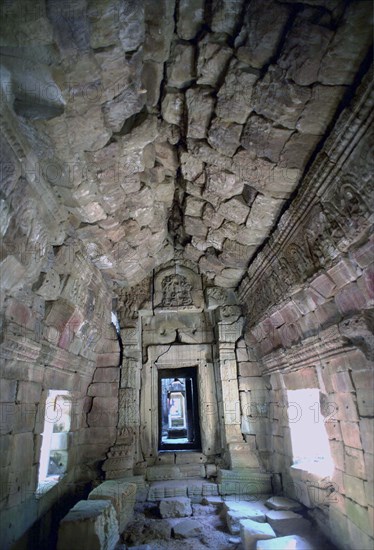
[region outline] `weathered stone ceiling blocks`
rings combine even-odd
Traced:
[[[306,165],[325,136],[344,98],[349,96],[358,71],[370,46],[371,32],[366,20],[370,15],[367,1],[341,2],[330,0],[307,2],[264,0],[238,1],[171,0],[50,2],[8,3],[3,8],[2,68],[3,95],[12,110],[3,107],[3,115],[27,153],[32,151],[33,163],[21,161],[20,172],[41,191],[52,215],[55,244],[61,244],[67,227],[74,231],[93,263],[123,286],[130,286],[141,281],[152,269],[177,255],[198,263],[201,271],[214,283],[232,287],[241,279],[250,260],[269,234],[286,202],[301,180]],[[23,200],[16,199],[17,188],[8,185],[6,192],[21,209]],[[35,219],[39,207],[29,199],[29,209]]]

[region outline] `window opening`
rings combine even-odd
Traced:
[[[324,477],[332,475],[334,467],[331,455],[330,447],[325,425],[325,420],[321,413],[319,389],[287,390],[288,404],[287,414],[290,430],[293,455],[293,467],[305,470],[311,473],[319,474]]]
[[[159,369],[159,450],[181,450],[186,449],[201,450],[200,429],[199,422],[196,371],[195,366],[182,369]]]
[[[67,471],[68,451],[68,434],[70,430],[71,418],[71,399],[68,391],[49,390],[46,402],[45,411],[44,424],[40,457],[38,481],[38,491],[51,487],[58,482],[61,477]]]

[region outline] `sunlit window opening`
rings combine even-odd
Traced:
[[[38,483],[38,490],[45,490],[49,486],[53,486],[67,470],[68,450],[68,435],[70,430],[71,416],[71,399],[68,391],[49,390],[46,402],[43,433],[40,457]]]
[[[293,466],[324,477],[332,475],[334,467],[331,455],[329,442],[325,426],[325,420],[321,413],[320,404],[320,394],[318,389],[303,389],[299,390],[287,390],[288,404],[288,416],[293,454]]]

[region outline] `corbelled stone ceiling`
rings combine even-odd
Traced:
[[[56,242],[62,244],[66,236],[82,241],[92,262],[120,286],[132,286],[148,275],[154,268],[176,257],[191,261],[216,285],[236,286],[253,257],[274,228],[280,214],[288,205],[314,155],[326,138],[335,119],[354,92],[371,38],[370,26],[366,24],[369,2],[333,0],[210,0],[86,0],[48,2],[5,2],[2,47],[3,75],[18,118],[19,130],[32,153],[47,194],[52,190],[61,207],[55,220]]]

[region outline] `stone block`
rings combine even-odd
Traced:
[[[352,522],[348,520],[348,526],[349,536],[346,540],[354,541],[355,548],[360,548],[367,550],[371,550],[374,546],[374,538],[364,532]]]
[[[17,380],[13,380],[1,379],[0,382],[0,388],[1,402],[6,403],[14,402],[16,398],[17,388]]]
[[[325,302],[325,298],[320,295],[313,287],[310,287],[299,291],[292,295],[292,299],[301,313],[301,314],[305,315],[310,312],[316,310],[318,306],[319,306]]]
[[[116,367],[104,367],[95,370],[94,377],[93,381],[98,383],[103,382],[109,383],[113,382],[117,382],[119,379],[120,369]]]
[[[284,497],[277,496],[273,496],[268,499],[264,504],[269,508],[278,511],[300,511],[301,507],[300,503],[294,500]]]
[[[341,393],[335,393],[328,396],[328,404],[327,409],[322,411],[322,413],[327,412],[328,420],[325,421],[332,421],[336,419],[343,421],[355,422],[359,420],[357,408],[357,403],[354,394],[348,393],[343,394]]]
[[[363,388],[358,388],[356,393],[357,397],[358,410],[361,417],[374,417],[374,403],[373,390],[369,388],[361,389]]]
[[[174,54],[175,56],[175,61],[170,67],[168,73],[168,85],[177,88],[182,88],[190,84],[193,79],[194,50],[194,47],[190,45],[178,44],[175,48]]]
[[[357,264],[362,268],[366,267],[373,263],[374,259],[374,244],[373,240],[369,240],[369,241],[352,253],[352,257]]]
[[[360,434],[360,428],[358,422],[351,422],[341,421],[340,426],[342,433],[343,440],[345,445],[356,448],[361,450],[362,446]]]
[[[347,519],[346,515],[342,513],[334,507],[330,507],[329,514],[329,525],[331,533],[333,540],[337,542],[344,549],[348,548],[347,545],[347,541],[349,541],[349,536]]]
[[[147,468],[146,476],[148,481],[174,480],[182,479],[182,475],[179,467],[171,465],[161,465],[163,466],[157,465],[159,466],[152,466]]]
[[[112,383],[100,382],[98,383],[93,383],[89,386],[88,391],[89,396],[112,397],[116,397],[118,394],[118,383],[114,382]]]
[[[331,378],[334,391],[346,393],[353,392],[354,390],[350,374],[348,371],[343,372],[333,373],[331,374]]]
[[[246,468],[239,468],[231,470],[218,469],[217,481],[219,485],[219,490],[221,495],[244,495],[267,494],[271,493],[271,478],[270,474],[261,473],[248,467]]]
[[[112,504],[107,500],[89,500],[85,501],[79,501],[60,522],[58,534],[57,550],[70,550],[85,547],[95,550],[114,550],[119,538],[118,524],[115,510]]]
[[[361,418],[360,421],[360,433],[362,442],[362,446],[366,454],[367,453],[374,454],[374,418]]]
[[[266,507],[260,502],[242,502],[244,501],[234,502],[227,501],[223,504],[222,513],[226,520],[227,526],[231,534],[240,534],[240,521],[244,519],[250,519],[257,522],[265,523],[266,519],[265,520]]]
[[[112,504],[116,512],[119,529],[120,534],[123,532],[127,524],[131,519],[133,515],[133,511],[136,500],[137,485],[120,479],[115,480],[108,480],[102,483],[92,491],[90,493],[88,497],[89,500],[109,500]]]
[[[368,452],[365,451],[364,456],[365,465],[366,471],[366,479],[367,479],[372,482],[374,481],[374,456],[372,453]]]
[[[355,267],[352,262],[347,259],[343,259],[336,264],[336,265],[329,269],[327,273],[330,278],[335,284],[338,290],[339,289],[351,282],[356,280],[359,273],[357,273]]]
[[[317,333],[320,328],[320,324],[314,312],[311,312],[301,317],[298,321],[298,324],[304,336],[311,336]]]
[[[322,273],[313,280],[310,284],[319,294],[326,298],[330,298],[335,293],[336,283],[329,277],[326,274]]]
[[[262,373],[260,365],[258,362],[239,362],[238,365],[239,372],[239,376],[244,377],[261,376]]]
[[[303,533],[305,534],[310,528],[310,522],[302,517],[301,515],[296,513],[292,511],[278,510],[271,510],[266,515],[266,519],[267,521],[278,535],[285,535]]]
[[[359,288],[356,283],[350,283],[342,288],[336,296],[335,299],[336,304],[340,312],[345,315],[354,313],[361,310],[366,308],[367,304],[366,298]]]
[[[162,499],[159,506],[160,512],[162,518],[169,518],[184,517],[191,516],[192,514],[191,500],[186,497],[171,497]]]
[[[118,397],[100,397],[98,396],[93,398],[93,403],[87,419],[89,427],[100,427],[113,426],[117,425],[118,419]]]
[[[372,456],[366,453],[364,458],[364,452],[360,449],[353,448],[345,445],[345,472],[350,475],[353,475],[362,479],[368,479],[371,471],[372,471],[372,477],[373,479],[374,468],[374,464],[372,470],[367,471],[367,469],[365,466],[365,462],[366,458]]]
[[[344,450],[344,446],[342,441],[331,440],[329,443],[330,445],[331,456],[333,460],[334,465],[341,470],[344,471],[345,466],[345,462],[344,457],[345,459]]]
[[[367,506],[367,501],[364,484],[363,480],[358,478],[354,476],[348,475],[344,473],[343,478],[344,487],[346,496],[350,499],[354,501],[364,507]]]
[[[180,453],[176,452],[175,455],[175,462],[177,465],[182,464],[203,464],[207,461],[207,457],[203,454],[198,452],[182,452]]]
[[[18,385],[17,397],[17,401],[21,403],[38,403],[40,399],[42,387],[40,384],[33,382],[20,381]]]
[[[300,536],[296,535],[289,535],[291,536],[279,537],[275,538],[277,539],[265,540],[261,540],[257,542],[256,550],[284,550],[288,549],[297,550],[320,550],[320,548],[310,542],[306,539]]]
[[[314,312],[318,321],[322,328],[326,327],[334,323],[338,323],[341,319],[341,314],[339,311],[337,306],[333,300],[329,301],[319,305]]]
[[[346,504],[347,517],[361,530],[367,534],[371,536],[370,518],[369,520],[368,508],[364,507],[349,499],[347,499]]]
[[[196,464],[190,463],[192,464],[180,464],[179,466],[179,470],[182,478],[192,478],[199,477],[204,478],[205,476],[205,466],[202,464]]]
[[[249,519],[240,521],[240,534],[243,547],[244,550],[256,550],[257,541],[263,540],[267,540],[276,538],[276,534],[272,528],[268,523],[259,523],[252,520]]]
[[[107,353],[99,354],[97,357],[96,367],[117,367],[119,366],[120,358],[120,352],[118,349],[118,352],[112,353]]]
[[[202,523],[195,519],[186,519],[173,526],[173,532],[175,539],[183,539],[193,537],[197,537],[201,536],[204,532],[204,527]]]
[[[288,390],[293,390],[305,388],[315,388],[319,386],[318,382],[318,378],[315,367],[309,367],[307,368],[303,368],[297,371],[288,374],[284,374],[283,378],[286,386]]]

